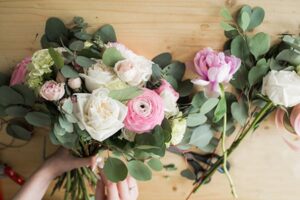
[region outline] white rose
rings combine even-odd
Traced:
[[[68,79],[68,85],[70,88],[76,90],[74,89],[79,89],[80,88],[82,83],[80,78],[78,77],[76,78],[72,78]]]
[[[299,88],[300,82],[300,76],[294,71],[275,71],[271,70],[263,79],[262,92],[262,94],[267,95],[272,102],[277,105],[283,105],[287,107],[291,107],[296,105],[300,103],[300,86]]]
[[[181,113],[177,116],[180,118],[175,118],[172,123],[172,137],[170,142],[172,145],[176,145],[180,143],[182,140],[184,136],[186,130],[187,124],[186,119],[179,116],[183,115]]]
[[[119,78],[123,81],[127,83],[132,86],[137,86],[142,84],[149,80],[152,74],[152,66],[153,62],[149,60],[142,56],[140,56],[128,49],[122,44],[118,43],[110,43],[109,42],[108,47],[115,47],[121,54],[125,59],[120,61],[115,64],[114,69]]]
[[[164,104],[164,111],[167,117],[174,116],[178,114],[179,113],[179,109],[177,105],[178,96],[174,96],[173,92],[169,90],[165,90],[159,94],[163,100]]]
[[[85,85],[89,92],[90,91],[91,92],[96,89],[106,87],[113,82],[118,81],[117,78],[118,80],[117,76],[115,76],[114,72],[102,63],[103,62],[99,60],[95,60],[98,61],[93,66],[88,68],[84,74],[83,73],[79,74],[85,81]]]
[[[77,102],[74,106],[74,113],[79,121],[79,125],[81,129],[85,129],[90,135],[94,139],[101,142],[108,138],[124,127],[123,120],[125,119],[127,112],[127,107],[120,102],[109,97],[108,96],[109,90],[104,88],[99,89],[95,90],[91,94],[83,93],[74,94],[77,96]]]

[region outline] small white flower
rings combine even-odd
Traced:
[[[108,96],[109,90],[104,88],[99,89],[95,90],[91,94],[83,93],[74,94],[77,96],[77,102],[74,106],[74,113],[79,121],[79,125],[81,129],[85,129],[90,135],[94,139],[101,142],[108,138],[124,127],[123,120],[125,119],[127,112],[127,107],[120,102],[109,97]]]
[[[177,117],[172,122],[172,137],[170,143],[173,145],[175,145],[179,144],[182,140],[186,131],[187,124],[186,119],[181,117],[182,113],[179,113]]]

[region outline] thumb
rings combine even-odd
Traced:
[[[94,164],[95,166],[97,156],[93,156],[89,157],[83,158],[78,158],[74,157],[74,159],[73,164],[74,168],[87,167],[93,167]]]

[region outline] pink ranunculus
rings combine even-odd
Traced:
[[[197,53],[194,59],[194,63],[195,71],[199,76],[199,78],[191,80],[194,84],[204,86],[205,90],[207,96],[219,96],[220,92],[219,83],[228,83],[232,78],[234,74],[239,68],[241,64],[241,60],[233,55],[227,56],[222,52],[216,52],[209,48],[205,48],[205,49]]]
[[[156,125],[160,125],[162,121],[164,118],[164,111],[163,100],[158,94],[151,90],[144,88],[142,94],[134,98],[127,103],[128,110],[127,115],[124,121],[125,127],[127,129],[130,131],[140,134],[152,130]]]
[[[65,93],[65,91],[64,87],[65,83],[58,83],[52,80],[48,81],[46,81],[41,88],[39,93],[40,95],[40,96],[49,101],[57,101],[63,97]]]
[[[31,58],[30,57],[26,57],[28,58],[24,58],[19,64],[18,63],[14,70],[11,77],[10,82],[10,86],[16,85],[19,84],[23,84],[25,81],[27,70],[27,65],[31,62]]]
[[[300,136],[300,104],[296,105],[292,110],[290,116],[290,122],[295,131],[296,134]]]

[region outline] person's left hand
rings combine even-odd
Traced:
[[[96,167],[97,161],[97,156],[88,157],[84,158],[81,158],[73,156],[69,150],[62,148],[60,148],[46,160],[43,165],[42,168],[47,168],[49,173],[54,177],[52,178],[54,178],[66,172],[76,168],[85,167],[91,167],[92,169]]]

